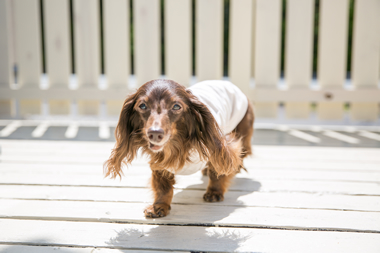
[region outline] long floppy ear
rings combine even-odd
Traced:
[[[112,151],[110,157],[104,164],[105,177],[110,176],[114,178],[118,176],[121,178],[122,172],[122,164],[129,165],[136,156],[138,148],[141,146],[142,139],[141,130],[141,121],[140,117],[136,111],[134,111],[134,106],[138,96],[136,92],[127,98],[124,102],[122,110],[120,114],[119,121],[115,130],[115,134],[116,142],[115,147]]]
[[[242,165],[242,161],[241,157],[242,149],[241,140],[236,138],[233,134],[229,134],[226,138],[208,108],[193,95],[188,90],[190,101],[189,110],[194,124],[191,128],[191,138],[195,137],[196,142],[194,145],[204,159],[207,159],[213,166],[218,175],[226,175],[238,172]]]

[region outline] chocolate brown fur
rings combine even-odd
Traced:
[[[205,201],[213,200],[218,201],[223,200],[223,195],[227,189],[231,179],[243,166],[242,159],[251,153],[250,141],[253,133],[253,111],[250,105],[244,118],[230,135],[224,136],[222,132],[208,108],[189,91],[182,86],[173,81],[167,80],[153,80],[143,85],[125,100],[115,132],[116,144],[109,159],[104,164],[105,174],[114,178],[122,175],[122,164],[129,165],[137,154],[139,148],[150,157],[149,163],[152,170],[152,187],[155,199],[154,204],[145,210],[145,216],[153,218],[166,216],[169,212],[173,195],[174,173],[182,169],[186,162],[190,162],[190,154],[195,150],[203,161],[208,161],[210,184],[206,194],[210,195]],[[157,134],[156,128],[164,133],[159,135],[160,139],[152,139],[151,132]]]

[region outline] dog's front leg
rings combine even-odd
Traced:
[[[170,206],[173,196],[173,186],[175,182],[174,174],[167,171],[152,171],[152,177],[151,182],[152,188],[154,195],[154,201],[153,205],[149,206],[145,209],[144,213],[147,218],[154,218],[163,217],[169,214],[171,208]]]
[[[214,202],[223,201],[224,199],[224,194],[227,190],[230,184],[231,180],[235,175],[234,173],[229,175],[223,175],[217,176],[217,174],[214,169],[210,162],[209,164],[208,162],[207,170],[207,174],[209,177],[209,182],[206,193],[204,194],[203,199],[208,202]]]

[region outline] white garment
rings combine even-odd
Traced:
[[[225,135],[233,131],[244,117],[248,108],[248,99],[240,89],[229,81],[213,80],[208,81],[204,81],[196,84],[188,88],[201,102],[207,106],[222,131]],[[201,161],[198,154],[194,153],[190,158],[193,162],[187,162],[181,170],[175,174],[186,175],[192,174],[204,168],[205,168],[207,161]]]

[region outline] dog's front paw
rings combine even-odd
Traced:
[[[162,203],[157,203],[159,204],[154,204],[147,207],[144,211],[145,217],[148,218],[155,218],[164,217],[169,214],[171,208],[170,205],[169,205]]]
[[[208,191],[204,194],[203,199],[207,202],[216,202],[223,201],[224,199],[223,193],[222,193],[218,191]]]

